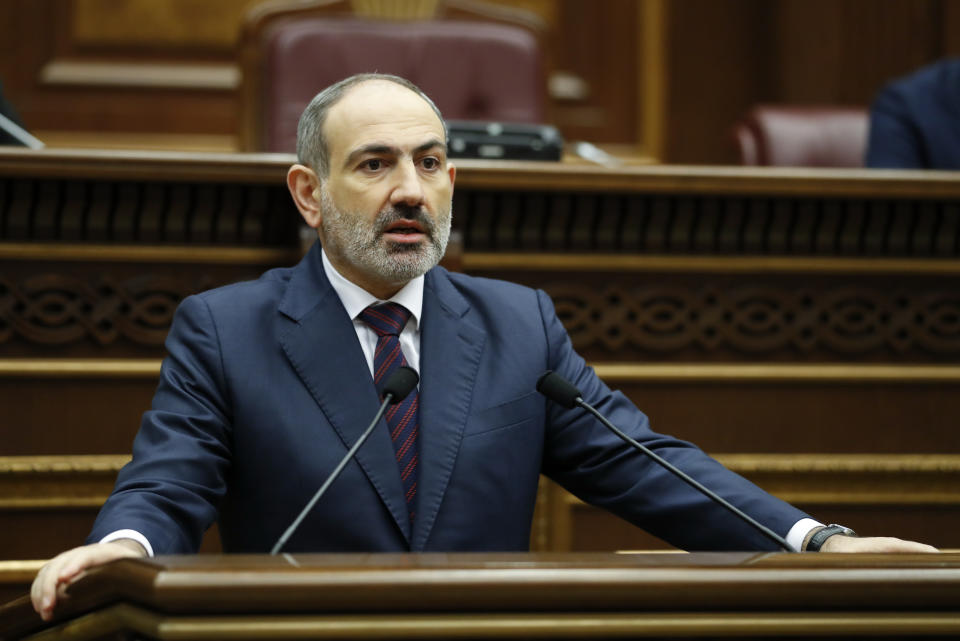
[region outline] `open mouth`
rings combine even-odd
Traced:
[[[401,220],[388,225],[384,231],[384,234],[393,240],[403,242],[417,242],[425,237],[425,233],[422,226],[417,222],[409,220]]]

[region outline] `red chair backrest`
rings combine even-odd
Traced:
[[[763,105],[753,108],[745,119],[735,125],[734,136],[741,164],[767,166],[837,167],[863,167],[869,116],[865,108],[814,106],[808,107]]]
[[[538,40],[529,31],[511,25],[454,20],[388,21],[341,17],[279,20],[263,32],[261,67],[261,151],[292,152],[295,148],[297,122],[305,106],[319,90],[351,74],[374,71],[395,74],[413,81],[431,97],[447,119],[494,120],[531,123],[544,121],[545,81]]]

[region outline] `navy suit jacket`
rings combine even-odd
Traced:
[[[605,507],[676,545],[690,549],[769,549],[773,546],[656,465],[645,460],[585,413],[560,407],[534,391],[535,381],[544,370],[552,368],[576,384],[588,400],[620,427],[783,536],[804,514],[733,474],[688,443],[652,432],[644,415],[620,393],[609,390],[575,352],[547,294],[514,284],[451,273],[436,267],[426,275],[421,326],[421,448],[416,522],[409,523],[397,465],[385,424],[372,435],[287,544],[287,551],[506,551],[527,549],[539,475],[543,472],[589,502]],[[226,552],[267,552],[370,421],[380,402],[350,318],[325,276],[318,244],[296,267],[272,270],[256,281],[232,285],[184,299],[171,326],[158,390],[134,443],[133,461],[120,472],[115,490],[99,514],[90,540],[127,527],[145,534],[158,554],[196,551],[205,530],[217,520]]]
[[[866,166],[874,168],[927,169],[960,169],[960,59],[940,61],[888,85],[878,94],[871,108]]]

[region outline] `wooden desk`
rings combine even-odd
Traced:
[[[41,624],[25,597],[0,608],[0,639],[124,639],[128,638],[175,639],[471,639],[726,638],[913,638],[960,635],[960,555],[868,556],[748,554],[591,555],[505,555],[487,554],[247,556],[171,557],[140,561],[121,561],[94,571],[70,588],[71,599],[50,629]]]

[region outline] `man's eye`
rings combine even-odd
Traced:
[[[382,168],[382,161],[379,159],[370,159],[363,163],[364,168],[369,170],[376,171]]]
[[[425,169],[431,170],[435,169],[439,167],[439,160],[433,157],[427,157],[423,159],[422,163]]]

